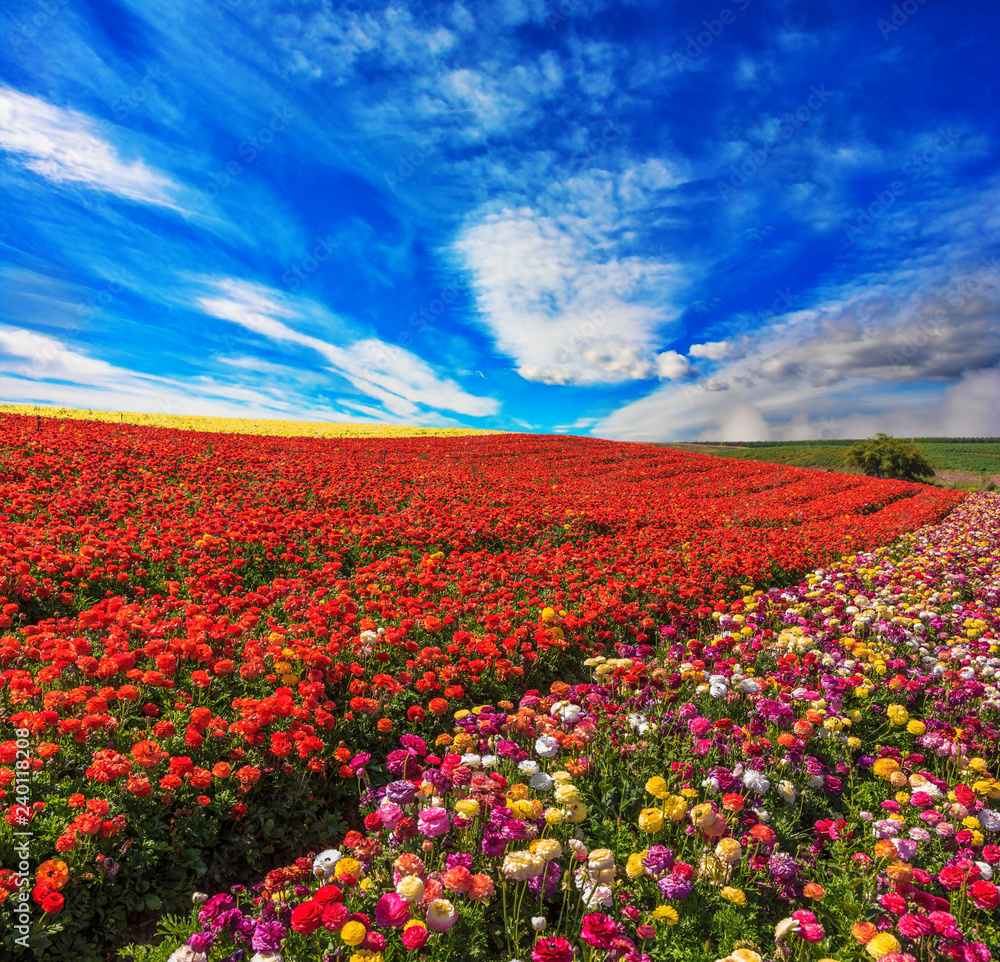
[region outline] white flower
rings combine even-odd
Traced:
[[[529,783],[530,787],[541,792],[548,792],[552,787],[554,783],[552,778],[546,773],[541,771],[537,771],[531,777]]]
[[[747,789],[757,794],[764,794],[770,789],[770,783],[763,773],[751,769],[743,773],[742,782]]]
[[[780,921],[775,927],[775,941],[781,941],[791,933],[799,931],[800,923],[794,919],[789,917]]]
[[[1000,831],[1000,813],[987,809],[983,809],[978,816],[980,823],[984,830],[992,832]]]
[[[494,755],[486,755],[482,756],[481,763],[483,768],[495,768],[498,763],[498,757]]]
[[[638,713],[630,713],[627,717],[627,721],[631,728],[641,734],[645,733],[648,729],[649,725],[647,717]]]
[[[537,932],[544,932],[547,926],[547,920],[541,916],[536,917],[532,917],[531,922],[532,928]]]
[[[602,884],[597,885],[591,888],[590,884],[586,884],[583,888],[583,901],[586,907],[592,911],[602,907],[605,908],[612,908],[613,904],[613,897],[611,889],[609,886]]]
[[[554,737],[543,735],[536,739],[535,746],[535,751],[540,757],[551,758],[558,754],[559,748],[559,743]]]
[[[566,723],[574,723],[579,719],[582,714],[582,709],[578,706],[568,701],[562,700],[555,703],[552,707],[551,714]]]
[[[283,956],[279,953],[270,953],[256,952],[248,962],[283,962]]]
[[[824,783],[824,777],[821,775],[811,775],[807,777],[807,785],[811,788],[821,788]]]
[[[723,683],[717,682],[709,685],[709,694],[712,698],[717,699],[724,698],[728,693],[728,687]]]
[[[737,686],[740,691],[751,694],[757,694],[760,690],[760,685],[755,680],[746,678],[740,681]]]
[[[371,645],[379,640],[379,636],[375,631],[367,630],[360,633],[360,640],[363,645]]]
[[[531,776],[538,772],[540,769],[538,763],[535,761],[530,759],[526,759],[518,763],[518,767],[519,771],[526,775]]]
[[[790,781],[786,779],[779,782],[777,789],[779,796],[787,803],[792,803],[795,801],[797,794],[795,787]]]
[[[461,761],[462,765],[470,768],[477,769],[482,765],[482,759],[478,754],[472,753],[468,753],[462,756]]]
[[[207,955],[203,952],[194,950],[191,946],[183,945],[174,951],[167,960],[167,962],[207,962]]]
[[[338,861],[342,858],[342,854],[337,849],[329,849],[321,852],[314,858],[313,867],[314,875],[328,877],[331,875]]]
[[[978,861],[974,864],[978,867],[983,878],[988,881],[993,879],[994,873],[993,867],[984,861]]]

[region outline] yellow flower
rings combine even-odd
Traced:
[[[691,816],[692,824],[699,829],[712,823],[717,819],[710,803],[704,802],[691,808]]]
[[[967,816],[962,821],[963,826],[971,830],[975,830],[979,828],[980,824],[978,818],[971,816]]]
[[[574,803],[578,803],[580,799],[580,795],[578,787],[570,783],[559,784],[554,791],[554,797],[561,805],[568,806]]]
[[[464,817],[470,819],[474,818],[480,814],[480,804],[477,799],[467,798],[459,801],[455,804],[455,810]]]
[[[924,734],[926,730],[926,726],[924,722],[916,719],[911,719],[907,724],[907,732],[915,736],[919,736]]]
[[[660,776],[654,776],[647,781],[645,787],[645,791],[656,798],[663,799],[667,797],[669,793],[666,781]]]
[[[549,862],[553,862],[557,859],[562,857],[562,846],[557,839],[551,838],[540,838],[532,842],[530,847],[532,852]]]
[[[697,791],[691,788],[685,788],[680,790],[680,794],[686,798],[692,798],[697,797],[698,793]]]
[[[354,946],[360,945],[364,940],[367,934],[366,929],[363,923],[356,921],[348,921],[340,931],[341,938],[347,945]]]
[[[888,780],[894,772],[899,771],[899,765],[894,759],[888,758],[880,758],[872,765],[872,771],[877,777]]]
[[[676,909],[669,905],[661,904],[654,909],[652,913],[652,919],[659,921],[663,921],[672,926],[677,924],[679,920],[679,915]]]
[[[402,877],[396,885],[396,894],[407,902],[417,902],[423,897],[425,890],[425,884],[419,876],[415,875]]]
[[[518,783],[509,786],[507,796],[509,801],[520,801],[528,798],[529,794],[529,790],[528,786],[522,783]]]
[[[904,706],[897,704],[890,704],[887,709],[887,715],[891,723],[895,726],[903,726],[909,721],[909,714]]]
[[[573,824],[578,824],[583,822],[587,815],[588,810],[586,805],[578,801],[567,806],[567,811],[566,820]]]
[[[357,878],[360,874],[361,869],[359,864],[354,858],[346,857],[341,859],[336,863],[335,872],[336,877],[339,879],[346,875],[351,875]]]
[[[885,955],[892,952],[898,952],[901,947],[897,939],[891,934],[887,932],[883,932],[874,936],[865,946],[866,951],[875,959],[880,959]]]
[[[687,804],[686,799],[678,795],[669,795],[663,802],[663,812],[666,817],[673,821],[680,821],[685,818],[687,811]]]
[[[715,855],[723,862],[730,865],[734,865],[740,862],[742,855],[742,846],[735,838],[727,837],[719,840],[715,850]]]
[[[549,807],[545,811],[545,820],[548,825],[561,825],[565,819],[565,814],[562,809]]]
[[[653,834],[661,831],[664,824],[664,817],[662,811],[657,808],[645,808],[639,813],[638,822],[641,830],[648,833]]]
[[[633,853],[628,858],[625,871],[627,876],[633,880],[641,877],[644,873],[643,861],[644,857],[644,853]]]
[[[745,893],[740,889],[730,886],[726,886],[721,889],[720,894],[727,900],[736,905],[744,905],[746,901]]]
[[[364,949],[361,949],[350,956],[350,962],[383,962],[384,957],[382,953]]]

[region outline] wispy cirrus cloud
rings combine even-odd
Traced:
[[[322,355],[332,371],[345,379],[360,393],[380,402],[388,413],[400,417],[418,418],[429,409],[440,409],[472,417],[485,417],[497,414],[499,405],[495,399],[473,395],[463,390],[453,379],[440,377],[427,362],[410,352],[374,337],[344,338],[347,326],[334,319],[346,344],[337,344],[293,328],[287,321],[307,321],[320,315],[326,321],[326,314],[314,304],[306,311],[278,292],[257,285],[224,277],[207,283],[216,292],[198,296],[195,303],[205,314],[235,323],[278,344],[298,345]]]
[[[91,118],[77,111],[57,107],[41,99],[7,87],[0,87],[0,148],[9,153],[28,169],[54,183],[63,184],[78,184],[135,201],[164,206],[174,206],[174,195],[180,188],[170,177],[148,166],[140,159],[126,161],[100,133],[98,126]]]

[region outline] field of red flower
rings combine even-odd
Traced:
[[[36,950],[53,958],[89,958],[128,935],[137,913],[180,907],[195,882],[210,886],[293,846],[320,846],[345,827],[343,799],[371,753],[378,758],[405,730],[442,734],[454,710],[511,700],[572,675],[582,658],[673,638],[695,638],[749,591],[794,585],[805,572],[840,555],[880,546],[945,514],[962,496],[930,487],[724,460],[653,447],[569,438],[501,435],[436,439],[331,440],[207,434],[73,421],[37,431],[34,419],[10,416],[0,426],[0,788],[6,812],[0,846],[3,939],[12,950],[26,909]],[[34,888],[19,889],[23,867]]]

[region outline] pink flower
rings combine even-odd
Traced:
[[[899,919],[898,926],[900,933],[911,939],[916,939],[934,932],[934,925],[931,920],[925,916],[910,914],[905,914]]]
[[[450,825],[448,813],[444,808],[426,808],[420,812],[417,823],[418,830],[426,837],[435,837],[445,834],[448,830]]]
[[[591,913],[583,916],[582,923],[581,938],[590,945],[599,948],[606,949],[610,948],[612,940],[618,933],[618,927],[612,919],[600,913]]]
[[[405,923],[410,919],[409,903],[394,892],[383,894],[375,905],[375,922],[380,927],[402,928]]]
[[[438,898],[432,901],[428,907],[426,917],[426,925],[429,930],[441,932],[449,930],[458,921],[458,913],[453,904],[445,899]]]
[[[571,943],[566,938],[561,937],[540,938],[536,943],[532,951],[531,962],[572,962],[573,956],[573,949]]]
[[[968,890],[971,899],[976,908],[985,911],[992,911],[1000,905],[1000,894],[996,885],[990,881],[980,880],[973,883]]]

